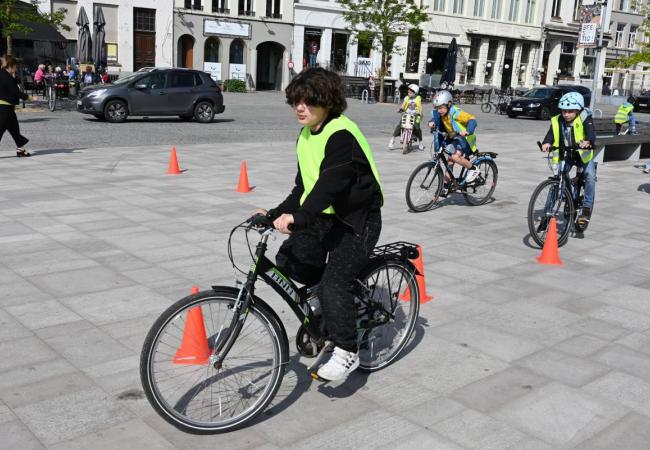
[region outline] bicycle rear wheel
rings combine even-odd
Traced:
[[[482,160],[474,164],[480,172],[479,176],[472,182],[467,185],[465,189],[464,196],[467,203],[473,206],[477,206],[485,204],[492,196],[496,187],[498,176],[498,170],[496,164],[493,160]]]
[[[288,344],[285,331],[277,317],[268,306],[258,299],[250,306],[241,332],[220,368],[214,368],[215,356],[228,337],[232,318],[232,308],[237,298],[238,290],[223,287],[185,297],[168,308],[153,325],[147,336],[141,353],[140,372],[143,388],[148,400],[161,417],[183,431],[200,434],[228,432],[244,426],[264,410],[274,397],[281,383],[288,359]]]
[[[357,323],[360,364],[359,369],[366,372],[380,370],[395,361],[408,343],[415,327],[419,312],[419,292],[414,273],[400,261],[377,259],[370,263],[359,278],[362,292],[358,299],[359,313]]]
[[[416,212],[422,212],[431,208],[438,199],[443,183],[443,175],[441,170],[438,166],[437,162],[429,161],[422,164],[415,169],[410,176],[406,188],[406,201],[409,208]]]
[[[572,225],[575,220],[575,210],[570,191],[566,186],[562,186],[562,193],[560,190],[559,180],[553,179],[548,179],[538,185],[533,194],[529,203],[528,214],[528,224],[530,235],[537,244],[542,247],[545,241],[548,229],[549,222],[552,217],[556,217],[557,227],[557,233],[558,245],[561,246],[567,242]]]

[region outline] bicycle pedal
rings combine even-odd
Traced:
[[[310,377],[315,381],[326,382],[330,381],[322,378],[318,375],[317,371],[311,371],[310,373]]]

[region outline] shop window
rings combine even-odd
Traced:
[[[244,64],[244,42],[240,39],[236,39],[232,41],[230,46],[229,59],[229,63],[234,64]]]
[[[418,71],[420,55],[420,50],[422,39],[422,32],[417,29],[413,29],[409,31],[407,48],[406,69],[407,72],[417,73]]]
[[[560,71],[559,76],[566,77],[571,77],[573,76],[575,57],[576,45],[574,42],[566,41],[562,42],[559,64],[559,69]]]

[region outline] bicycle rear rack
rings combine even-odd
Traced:
[[[381,245],[375,247],[371,255],[371,258],[390,257],[397,257],[403,259],[415,259],[420,255],[416,244],[404,241],[397,241]]]

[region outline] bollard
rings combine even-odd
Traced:
[[[362,91],[361,98],[362,103],[366,103],[366,105],[369,101],[369,92],[366,88]]]

